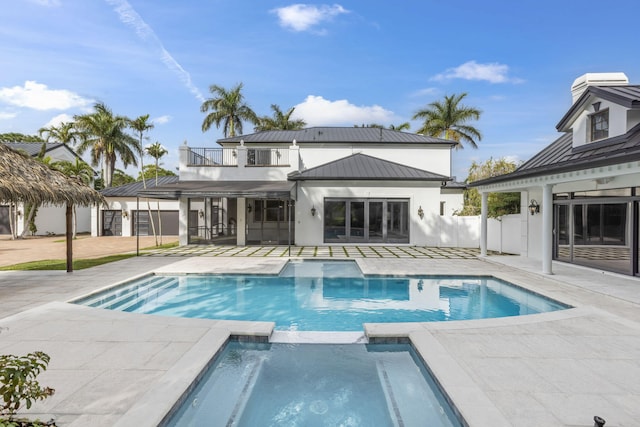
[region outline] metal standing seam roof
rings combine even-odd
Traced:
[[[625,134],[574,148],[572,147],[573,137],[571,132],[565,133],[559,138],[522,165],[515,172],[470,183],[469,187],[473,187],[524,178],[544,175],[552,173],[567,172],[587,168],[605,166],[621,163],[640,160],[640,123]]]
[[[341,127],[312,127],[300,130],[282,130],[266,131],[221,139],[216,142],[221,145],[228,143],[239,143],[243,141],[247,143],[290,143],[294,140],[298,143],[395,143],[422,144],[437,144],[456,145],[455,141],[416,134],[379,128]]]
[[[357,153],[350,156],[327,163],[301,172],[293,172],[288,175],[288,179],[293,181],[310,180],[374,180],[397,181],[451,181],[450,177],[366,155],[361,153]]]
[[[100,190],[101,194],[106,197],[136,197],[140,191],[144,190],[145,183],[148,189],[156,187],[156,182],[155,178],[150,178],[145,180],[144,185],[142,181],[138,181],[120,186],[107,188]],[[160,176],[158,179],[158,186],[162,186],[170,184],[174,184],[178,182],[179,178],[178,176]]]
[[[172,184],[150,188],[138,192],[139,197],[145,197],[169,199],[177,199],[182,196],[191,197],[238,197],[261,198],[278,198],[287,199],[291,198],[291,192],[295,183],[288,181],[178,181]]]

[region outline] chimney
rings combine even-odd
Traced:
[[[629,82],[627,76],[621,72],[612,72],[608,73],[587,73],[577,78],[571,87],[572,99],[573,104],[584,92],[588,86],[617,86],[628,85]]]

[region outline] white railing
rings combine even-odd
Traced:
[[[190,148],[189,153],[188,166],[238,166],[237,155],[237,150],[233,148]]]

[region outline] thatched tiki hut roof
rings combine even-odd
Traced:
[[[30,157],[17,152],[0,143],[0,201],[17,203],[21,202],[38,204],[47,203],[55,205],[66,205],[67,271],[72,271],[72,243],[71,214],[73,205],[89,206],[95,203],[106,203],[102,195],[93,189],[75,179],[66,176],[62,173],[36,161]]]

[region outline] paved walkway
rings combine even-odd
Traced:
[[[594,414],[607,419],[607,426],[637,426],[640,419],[640,280],[556,263],[553,277],[539,274],[540,264],[515,256],[496,256],[483,259],[440,259],[370,256],[355,259],[365,274],[490,274],[574,306],[569,310],[512,318],[436,323],[393,324],[367,324],[366,331],[371,340],[408,336],[470,426],[592,426]],[[161,256],[155,254],[75,272],[0,272],[0,353],[22,354],[41,349],[52,356],[50,367],[42,376],[42,384],[56,388],[54,397],[35,404],[30,413],[45,420],[55,416],[61,426],[156,426],[231,333],[268,337],[274,325],[268,322],[231,322],[196,319],[178,319],[99,310],[69,304],[65,301],[149,272],[168,273],[277,273],[289,259],[283,256]]]
[[[194,256],[217,257],[285,257],[318,258],[339,258],[343,259],[368,258],[418,258],[441,259],[475,259],[479,254],[479,249],[473,248],[442,248],[407,246],[367,246],[361,245],[339,246],[231,246],[205,245],[189,245],[166,249],[156,250],[150,249],[146,254],[150,256],[172,256],[189,257]]]

